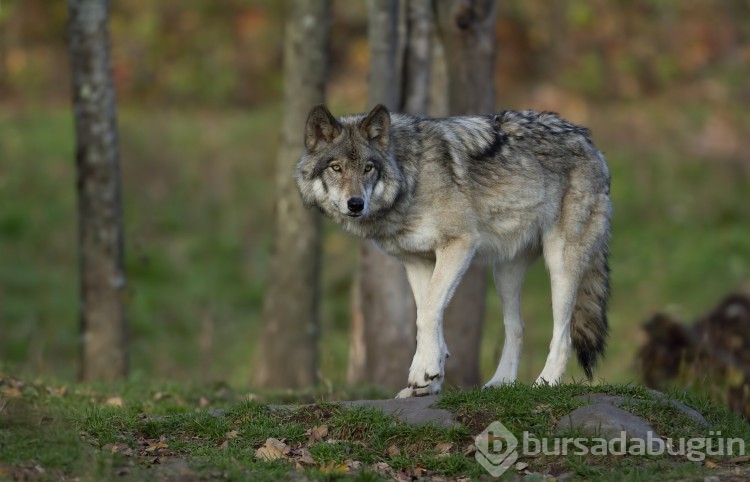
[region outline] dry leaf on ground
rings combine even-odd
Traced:
[[[322,441],[326,437],[328,436],[328,425],[321,425],[312,428],[306,431],[306,433],[309,437],[308,441],[308,445],[318,442]]]
[[[6,397],[11,398],[21,398],[22,394],[21,390],[15,387],[5,387],[2,392]]]
[[[312,457],[310,451],[306,448],[301,448],[298,454],[296,459],[299,463],[307,465],[315,465],[316,463]]]
[[[438,443],[434,449],[438,452],[437,457],[444,457],[449,455],[450,451],[453,447],[453,443]]]
[[[163,435],[158,441],[148,442],[149,445],[145,448],[145,452],[154,452],[161,449],[165,449],[168,448],[168,444],[166,443],[166,439]]]
[[[256,450],[255,457],[264,460],[274,460],[285,457],[291,450],[291,448],[281,440],[271,437],[266,440],[264,445]]]
[[[378,462],[373,465],[373,469],[377,472],[382,475],[392,475],[393,473],[393,469],[387,463],[383,462]]]

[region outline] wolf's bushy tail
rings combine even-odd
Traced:
[[[604,239],[602,248],[593,255],[589,265],[581,278],[571,323],[571,340],[579,362],[590,382],[593,378],[593,369],[604,352],[609,328],[607,317],[607,307],[610,294],[608,256],[608,240]]]

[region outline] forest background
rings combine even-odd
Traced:
[[[610,161],[615,210],[612,249],[613,297],[610,312],[612,331],[609,354],[598,375],[614,383],[637,379],[633,357],[643,340],[642,323],[658,310],[692,321],[750,280],[750,81],[750,6],[743,1],[623,2],[572,0],[557,2],[507,0],[499,3],[497,16],[496,109],[548,109],[591,128],[594,140]],[[133,377],[220,382],[245,387],[252,378],[273,233],[275,159],[281,115],[284,2],[187,0],[158,2],[111,2],[112,60],[117,97],[124,208],[130,359]],[[5,0],[0,5],[0,361],[30,373],[73,379],[77,371],[79,340],[74,142],[65,2]],[[321,321],[321,380],[338,384],[346,381],[350,295],[358,244],[334,226],[325,224]],[[336,0],[333,9],[327,102],[335,114],[366,111],[369,52],[365,3]],[[519,378],[530,383],[542,368],[551,331],[548,281],[540,262],[526,283],[523,313],[527,324],[527,343]],[[489,379],[503,344],[500,304],[493,293],[488,298],[481,359],[482,376]]]

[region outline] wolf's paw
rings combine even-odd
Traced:
[[[445,360],[449,355],[445,346],[441,346],[433,353],[417,352],[410,368],[408,380],[408,387],[401,391],[396,398],[403,398],[417,396],[422,396],[441,393],[440,392],[444,378],[444,366]]]
[[[561,377],[546,376],[542,373],[535,381],[533,385],[538,386],[550,386],[559,385]]]
[[[514,383],[516,379],[509,377],[498,377],[496,378],[494,377],[484,385],[483,388],[484,389],[501,386]]]
[[[442,382],[442,378],[440,382],[433,382],[428,385],[424,386],[420,386],[414,387],[410,386],[403,389],[397,394],[395,398],[405,398],[418,397],[430,395],[439,394],[441,390]]]

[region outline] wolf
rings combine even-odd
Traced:
[[[440,393],[444,378],[444,365],[449,352],[443,336],[442,321],[444,311],[468,265],[475,259],[492,264],[496,289],[501,300],[505,331],[504,348],[496,371],[485,387],[513,382],[517,376],[525,327],[521,315],[521,290],[527,268],[542,255],[551,279],[553,330],[546,363],[535,383],[558,384],[562,380],[573,348],[589,380],[606,344],[609,289],[608,247],[611,223],[610,174],[604,155],[594,146],[588,130],[549,112],[507,110],[495,114],[432,119],[391,112],[380,104],[367,113],[335,118],[323,104],[312,107],[304,130],[304,150],[294,171],[303,204],[318,208],[352,235],[373,240],[380,249],[402,261],[417,305],[417,348],[408,372],[408,386],[398,393],[398,398]]]

